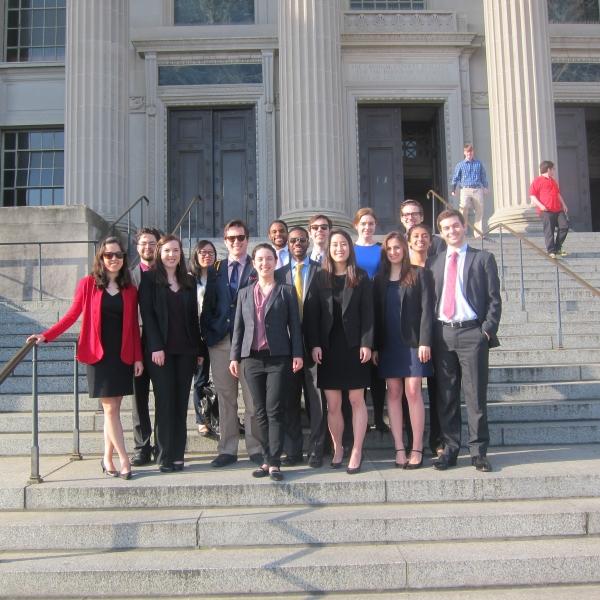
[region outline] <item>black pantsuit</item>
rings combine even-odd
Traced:
[[[152,447],[151,441],[152,429],[149,408],[149,400],[150,378],[148,367],[147,357],[144,358],[144,370],[141,376],[134,378],[134,401],[132,404],[132,421],[135,453],[143,454],[146,458],[150,458]]]

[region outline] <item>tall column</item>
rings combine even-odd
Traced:
[[[85,204],[110,222],[129,205],[127,182],[128,52],[129,0],[67,0],[65,148],[65,192],[66,204]]]
[[[350,224],[345,208],[345,179],[343,149],[341,59],[340,34],[341,7],[339,0],[282,0],[279,4],[279,46],[281,154],[281,185],[280,189],[282,216],[288,222],[306,224],[308,217],[318,211],[328,215],[338,222]]]
[[[521,230],[525,230],[530,222],[539,222],[530,204],[528,190],[532,178],[537,175],[540,160],[555,160],[557,155],[548,24],[547,4],[545,0],[511,0],[507,2],[484,0],[486,47],[494,191],[494,212],[489,224],[503,222]]]

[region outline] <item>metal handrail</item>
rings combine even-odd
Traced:
[[[109,225],[109,230],[113,229],[119,222],[127,216],[128,218],[128,228],[130,224],[130,217],[131,213],[136,206],[141,202],[141,222],[143,226],[143,202],[145,202],[148,207],[150,202],[146,195],[142,195],[127,209],[114,221]]]
[[[127,244],[126,251],[131,258],[129,266],[132,269],[137,263],[138,257],[133,258],[133,252],[132,252],[134,245],[132,238],[137,230],[145,225],[144,220],[144,202],[148,208],[150,201],[144,194],[136,200],[114,221],[108,226],[108,232],[112,235],[116,236],[118,231],[117,225],[124,219],[126,218],[126,226],[124,232],[126,236]],[[140,217],[138,225],[132,223],[132,214],[138,205],[140,206]]]
[[[26,342],[17,352],[5,365],[0,372],[0,385],[10,376],[15,369],[29,353],[36,342],[34,340]]]
[[[482,250],[484,246],[485,236],[494,231],[499,230],[500,252],[500,258],[501,264],[500,269],[501,289],[505,292],[504,269],[504,256],[503,229],[519,240],[520,291],[521,310],[526,311],[523,260],[523,244],[525,244],[551,264],[555,268],[556,276],[557,330],[557,348],[563,348],[563,337],[560,292],[560,271],[573,279],[596,297],[600,297],[600,290],[595,287],[560,261],[549,256],[545,250],[505,223],[497,223],[491,227],[484,233],[473,224],[467,222],[480,237]],[[432,199],[432,203],[436,199],[443,203],[448,208],[454,207],[432,189],[427,192],[427,197]]]
[[[191,230],[191,214],[192,208],[196,207],[196,224],[198,220],[198,206],[202,201],[202,197],[199,195],[195,195],[192,199],[181,217],[173,228],[171,234],[176,236],[179,229],[178,237],[183,240],[182,229],[184,221],[187,219],[188,233],[187,237],[188,241],[188,256],[190,256],[192,251]]]

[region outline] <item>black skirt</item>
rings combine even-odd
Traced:
[[[101,313],[101,340],[104,353],[101,360],[91,365],[87,365],[88,393],[91,398],[119,397],[133,394],[133,365],[127,365],[120,358],[122,338],[123,304],[121,293],[111,296],[105,289],[102,296]]]

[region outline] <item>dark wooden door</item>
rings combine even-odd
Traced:
[[[252,234],[256,234],[256,140],[254,108],[234,109],[172,110],[169,114],[169,155],[168,159],[169,179],[168,226],[170,231],[182,215],[192,198],[199,194],[203,200],[200,210],[192,212],[192,231],[195,238],[220,236],[227,221],[238,218],[246,221]]]
[[[371,107],[367,106],[358,108],[359,128],[360,205],[373,207],[378,219],[378,232],[385,232],[396,228],[398,223],[399,208],[404,196],[401,111],[399,107]]]

